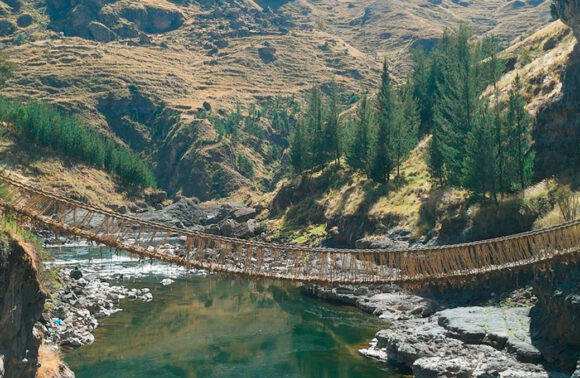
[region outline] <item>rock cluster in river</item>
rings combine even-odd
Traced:
[[[512,294],[509,301],[493,306],[474,306],[443,309],[443,304],[430,299],[402,292],[396,287],[343,287],[329,289],[309,287],[305,289],[320,297],[354,305],[387,321],[390,327],[378,332],[368,348],[359,350],[362,355],[383,361],[402,363],[412,369],[415,377],[566,377],[570,376],[546,370],[542,354],[534,345],[530,331],[530,305],[535,303],[528,290],[521,290]]]
[[[139,300],[147,302],[152,300],[152,295],[148,289],[129,289],[125,287],[112,285],[95,277],[88,278],[83,276],[82,272],[76,268],[72,270],[62,270],[59,274],[59,279],[64,286],[58,291],[53,299],[47,299],[47,304],[38,326],[48,342],[67,348],[77,348],[94,342],[94,337],[92,333],[99,325],[98,319],[107,317],[121,310],[118,306],[121,299]]]

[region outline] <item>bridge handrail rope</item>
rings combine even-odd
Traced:
[[[2,199],[0,207],[11,210],[52,227],[119,249],[124,249],[136,254],[211,270],[259,276],[307,281],[355,283],[386,282],[417,282],[422,280],[445,279],[527,266],[566,255],[570,258],[577,258],[580,244],[580,219],[541,229],[503,237],[462,244],[391,250],[317,248],[252,241],[188,230],[147,221],[128,215],[97,207],[34,187],[0,173],[0,179],[21,197],[14,203]],[[164,242],[174,234],[185,238],[186,256],[176,257],[158,250],[162,242],[152,249],[151,243],[157,236],[162,236]],[[67,225],[67,217],[78,209],[84,210],[87,223],[97,214],[104,218],[97,230],[83,230],[83,223]],[[126,228],[139,226],[139,236],[143,230],[151,229],[146,235],[151,238],[145,247],[122,240]],[[56,207],[57,221],[43,214],[50,209],[41,207],[36,213],[32,208],[44,204],[49,207]],[[268,268],[264,261],[268,259],[275,259]]]

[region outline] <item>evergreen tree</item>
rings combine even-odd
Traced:
[[[422,49],[417,49],[413,55],[413,69],[412,74],[413,94],[419,105],[420,122],[419,135],[427,135],[432,130],[434,101],[436,89],[436,75],[438,67],[435,53],[432,58],[428,59]]]
[[[437,129],[434,129],[432,133],[432,137],[429,143],[428,154],[427,161],[430,175],[438,181],[441,186],[445,183],[445,178],[444,163],[443,157],[441,153],[441,143],[438,131]]]
[[[308,145],[307,134],[305,128],[305,122],[302,118],[297,124],[295,130],[291,143],[290,150],[291,163],[295,170],[300,173],[309,166],[308,149]]]
[[[340,149],[339,132],[340,134],[338,99],[336,84],[332,81],[330,89],[330,95],[326,119],[325,130],[324,129],[325,137],[325,149],[328,156],[333,158],[337,166],[340,166],[340,159],[341,153]]]
[[[420,120],[417,103],[413,95],[413,89],[409,82],[399,88],[397,106],[398,110],[396,120],[393,125],[390,141],[391,143],[390,149],[393,162],[396,168],[397,173],[397,177],[400,176],[400,166],[408,154],[417,143],[417,136]]]
[[[433,145],[440,150],[432,153],[441,157],[442,161],[442,168],[441,172],[452,185],[462,185],[463,169],[463,161],[465,157],[465,141],[472,127],[475,115],[481,105],[480,95],[482,86],[481,79],[478,74],[479,55],[474,47],[470,46],[469,41],[472,32],[465,26],[461,26],[453,36],[447,36],[445,43],[442,47],[442,54],[445,58],[442,69],[443,79],[438,85],[439,96],[436,102],[434,121],[434,126],[437,130],[437,141]]]
[[[497,177],[496,173],[497,161],[497,147],[495,143],[495,131],[492,125],[493,115],[485,105],[479,109],[473,120],[472,127],[467,136],[465,147],[465,158],[463,166],[464,186],[468,189],[482,196],[490,192],[497,201],[496,183]]]
[[[376,109],[376,130],[373,143],[373,154],[370,172],[373,179],[378,182],[388,182],[392,168],[392,161],[389,149],[390,145],[390,140],[394,122],[395,122],[395,104],[390,76],[386,59],[385,58],[381,78],[381,84],[377,98]]]
[[[508,166],[506,174],[512,181],[512,185],[520,189],[524,189],[531,181],[533,173],[533,166],[535,154],[531,147],[532,144],[530,132],[531,124],[530,117],[525,108],[525,100],[521,94],[522,83],[518,74],[509,93],[508,107],[506,117],[507,153],[507,164]]]
[[[372,128],[372,112],[369,103],[368,97],[365,93],[360,99],[357,107],[356,118],[354,122],[349,129],[350,132],[346,157],[349,165],[355,169],[367,172],[369,164],[369,134]]]
[[[306,115],[307,127],[310,142],[311,167],[315,167],[323,164],[326,162],[325,137],[323,119],[322,98],[320,89],[318,87],[314,87],[311,92],[308,110]]]
[[[497,177],[496,188],[496,192],[500,193],[504,193],[510,189],[507,187],[504,173],[506,168],[506,153],[504,145],[505,136],[504,125],[501,115],[499,100],[500,93],[497,84],[501,78],[505,69],[505,62],[498,57],[500,51],[499,42],[495,35],[485,39],[482,44],[483,55],[488,57],[484,64],[484,75],[486,82],[492,83],[494,96],[493,123],[495,137],[494,144],[494,150],[497,154],[496,159],[496,173]]]

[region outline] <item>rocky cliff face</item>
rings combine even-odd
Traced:
[[[534,131],[535,147],[537,152],[536,161],[536,173],[539,179],[569,169],[577,170],[580,165],[580,98],[577,93],[580,86],[580,46],[576,45],[567,64],[566,71],[563,77],[562,95],[555,101],[549,104],[539,111]],[[560,0],[555,2],[557,13],[563,22],[571,27],[577,39],[580,38],[580,2],[576,0]]]
[[[162,1],[149,3],[108,0],[47,0],[48,12],[51,16],[51,25],[54,30],[63,32],[68,36],[78,36],[104,42],[108,42],[121,38],[133,38],[138,37],[145,41],[149,39],[142,33],[161,33],[177,29],[182,25],[184,18],[183,14],[170,3],[166,3]]]
[[[45,296],[40,287],[31,258],[17,242],[2,240],[0,246],[0,376],[17,378],[24,377],[34,377],[36,372],[38,360],[38,350],[41,340],[33,334],[33,328],[40,316],[44,306]]]
[[[531,328],[538,348],[542,353],[547,362],[560,367],[567,371],[573,371],[580,357],[580,314],[580,269],[578,265],[560,265],[553,267],[551,278],[538,280],[533,284],[534,292],[538,299],[537,305],[533,308]]]

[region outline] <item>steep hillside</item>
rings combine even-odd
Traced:
[[[239,105],[243,115],[247,116],[251,103],[267,109],[276,97],[294,98],[300,103],[304,92],[316,83],[327,85],[332,80],[337,81],[344,104],[355,94],[376,87],[381,55],[388,55],[398,74],[403,74],[408,61],[408,50],[416,46],[429,47],[446,27],[469,21],[480,31],[498,33],[503,41],[511,40],[526,30],[537,28],[549,20],[547,1],[478,2],[428,1],[290,1],[204,1],[50,0],[18,0],[3,3],[0,30],[0,41],[7,47],[6,52],[20,67],[2,93],[13,98],[42,100],[81,117],[87,123],[142,153],[154,167],[162,187],[172,194],[180,192],[203,199],[238,193],[237,199],[247,199],[250,194],[271,190],[283,172],[279,171],[285,156],[287,134],[272,127],[272,117],[262,117],[252,132],[242,125],[237,136],[221,136],[216,133],[216,119],[223,119]],[[238,163],[245,160],[252,162],[254,174],[248,175]],[[212,189],[221,182],[227,184],[221,194]]]
[[[549,2],[544,0],[512,1],[498,0],[476,1],[442,0],[413,1],[397,0],[386,1],[368,0],[357,1],[337,0],[327,0],[309,1],[303,0],[287,2],[282,8],[292,14],[303,23],[339,36],[352,45],[373,56],[387,56],[392,62],[396,72],[402,74],[407,66],[410,49],[421,47],[427,49],[433,47],[445,27],[455,26],[463,22],[471,24],[481,33],[494,33],[506,44],[519,37],[529,35],[549,19]]]
[[[387,185],[380,185],[347,168],[337,170],[332,168],[312,173],[308,172],[291,180],[283,181],[272,195],[263,199],[272,219],[273,236],[290,242],[317,244],[321,242],[360,247],[404,247],[415,244],[441,243],[445,244],[477,240],[520,232],[536,227],[548,226],[562,221],[562,216],[554,198],[557,181],[543,177],[522,193],[505,196],[497,205],[472,198],[467,191],[447,186],[437,187],[429,174],[426,162],[429,137],[419,143],[402,166],[402,176]],[[501,101],[505,102],[517,74],[522,82],[522,91],[530,114],[538,117],[534,142],[540,145],[540,159],[542,143],[549,137],[558,142],[566,141],[561,127],[545,135],[543,129],[548,125],[542,117],[543,112],[571,96],[572,86],[567,81],[574,64],[577,41],[571,29],[557,20],[502,52],[502,56],[507,62],[507,70],[496,86]],[[554,114],[551,121],[563,127],[572,127],[575,121],[567,118],[568,112]],[[576,167],[572,162],[562,164],[562,160],[549,160],[554,164],[560,164],[564,169]],[[491,87],[483,94],[495,102],[496,91]],[[557,146],[551,150],[553,154],[561,154],[564,150]],[[567,184],[569,177],[562,177],[560,181]]]

